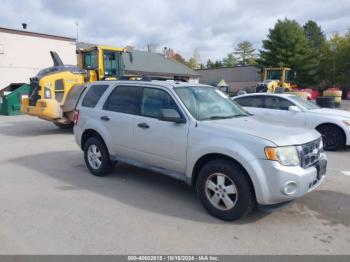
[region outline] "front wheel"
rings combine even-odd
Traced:
[[[243,217],[250,213],[255,204],[255,200],[253,190],[249,182],[246,172],[240,166],[233,162],[228,160],[212,160],[204,166],[200,171],[196,184],[196,188],[199,199],[206,210],[211,214],[216,217],[226,221],[232,221]]]
[[[105,145],[101,140],[101,139],[93,137],[90,137],[86,142],[84,145],[84,157],[86,165],[91,173],[96,176],[105,176],[109,174],[113,170],[114,164],[110,159],[110,158],[107,147]]]
[[[338,126],[330,125],[323,125],[325,126],[318,127],[317,130],[321,133],[325,150],[333,151],[336,150],[343,148],[345,145],[345,140],[346,140],[345,136],[343,132]]]

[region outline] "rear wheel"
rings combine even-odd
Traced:
[[[214,160],[208,163],[201,169],[196,182],[196,188],[198,196],[202,204],[207,211],[214,216],[223,220],[232,221],[244,217],[253,209],[255,202],[254,194],[245,171],[240,166],[229,160],[220,159],[218,160]]]
[[[324,125],[317,128],[315,129],[321,133],[325,150],[333,151],[336,150],[343,148],[345,145],[345,136],[343,132],[338,126],[332,125]]]
[[[110,159],[109,153],[107,148],[101,139],[95,137],[91,137],[85,142],[84,147],[84,157],[86,165],[91,173],[96,176],[105,176],[109,174],[113,170],[114,164]]]

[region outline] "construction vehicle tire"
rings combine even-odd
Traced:
[[[72,129],[74,124],[72,123],[74,122],[67,123],[69,124],[65,124],[58,122],[53,122],[54,124],[55,125],[60,128],[63,129]]]
[[[341,90],[329,89],[328,89],[323,92],[323,96],[330,97],[334,97],[335,103],[336,106],[340,106],[342,98],[342,92]]]
[[[316,104],[321,107],[324,108],[335,108],[335,102],[334,97],[318,97],[316,100]]]

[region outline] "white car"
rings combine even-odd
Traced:
[[[336,150],[350,144],[350,112],[342,110],[321,108],[315,104],[298,96],[290,94],[279,94],[255,93],[234,97],[233,99],[250,113],[254,115],[287,123],[296,126],[300,126],[315,129],[321,133],[324,141],[324,148],[327,150]]]

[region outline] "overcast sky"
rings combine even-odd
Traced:
[[[30,31],[41,32],[76,37],[76,21],[79,21],[79,40],[81,41],[118,46],[132,45],[139,49],[145,49],[148,42],[155,42],[159,44],[159,52],[164,46],[173,48],[177,52],[188,58],[192,55],[194,49],[197,49],[203,63],[209,58],[220,59],[233,50],[234,45],[243,40],[251,41],[257,49],[261,47],[261,42],[266,36],[277,20],[286,18],[295,19],[302,24],[311,19],[320,24],[328,36],[335,32],[344,33],[350,26],[350,0],[325,1],[321,0],[290,0],[286,1],[268,0],[129,0],[101,0],[97,1],[81,0],[2,0],[0,10],[0,27],[21,28],[21,23],[26,22]]]

